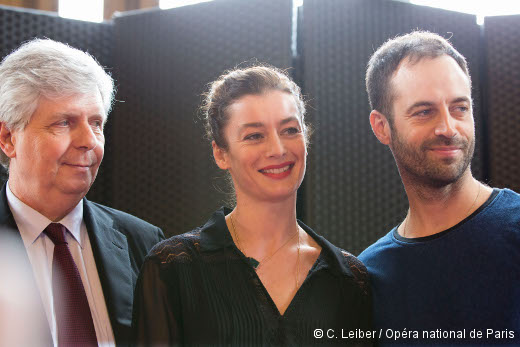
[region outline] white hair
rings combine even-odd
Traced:
[[[51,99],[91,93],[99,90],[107,117],[113,104],[115,89],[113,80],[92,56],[87,53],[64,44],[48,39],[35,39],[25,43],[6,57],[5,57],[0,65],[0,121],[11,130],[23,130],[29,122],[38,105],[41,96]],[[9,159],[0,149],[0,163],[8,169]]]

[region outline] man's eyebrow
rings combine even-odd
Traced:
[[[61,112],[59,111],[54,113],[50,116],[55,117],[72,116],[75,114],[68,112]]]
[[[414,109],[418,107],[429,107],[433,105],[434,104],[433,102],[425,101],[420,101],[411,105],[406,111],[406,113],[409,113]]]
[[[51,117],[57,118],[62,117],[80,117],[81,115],[77,113],[73,112],[68,112],[64,111],[66,112],[57,112],[51,115]],[[104,114],[100,113],[89,114],[88,118],[97,118],[95,117],[103,118],[107,118]]]
[[[452,102],[453,103],[463,102],[467,102],[471,104],[471,99],[467,98],[469,97],[464,96],[463,97],[459,97],[454,99]]]
[[[410,106],[406,111],[407,111],[407,113],[411,112],[414,108],[421,107],[428,107],[434,105],[434,103],[429,101],[418,101]],[[460,96],[462,97],[458,97],[452,100],[451,103],[466,102],[471,103],[471,99],[466,96]]]

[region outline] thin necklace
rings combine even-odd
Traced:
[[[299,286],[299,272],[300,254],[300,241],[299,230],[297,230],[298,236],[297,242],[298,240],[297,247],[297,256],[296,273],[296,290],[298,290]]]
[[[232,214],[229,214],[230,220],[232,225],[232,229],[233,235],[235,239],[237,242],[237,246],[240,251],[242,251],[242,248],[240,244],[240,241],[236,232],[234,222],[232,216]]]
[[[254,269],[257,271],[266,263],[280,250],[290,241],[298,234],[297,243],[297,253],[296,276],[296,287],[299,288],[299,273],[300,251],[300,244],[299,227],[297,226],[296,232],[290,237],[279,247],[271,254],[267,256],[260,260],[258,266]],[[240,244],[240,240],[237,233],[232,214],[228,214],[231,222],[233,235],[237,242],[237,246],[240,251],[244,254],[244,253]]]
[[[481,189],[481,185],[479,182],[479,187],[477,195],[475,199],[472,204],[467,211],[465,217],[469,216],[471,212],[479,197]],[[404,224],[403,237],[406,237],[407,226],[408,216],[407,216],[404,221]]]

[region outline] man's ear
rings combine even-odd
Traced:
[[[217,145],[215,141],[212,141],[213,155],[216,163],[219,168],[223,170],[227,170],[229,167],[227,152],[223,149]]]
[[[0,147],[7,157],[12,158],[16,157],[15,156],[15,149],[13,139],[13,134],[9,128],[7,126],[5,122],[0,122]]]
[[[374,109],[370,114],[370,122],[373,132],[378,139],[382,144],[389,145],[391,141],[391,131],[389,122],[386,116]]]

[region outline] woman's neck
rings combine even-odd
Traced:
[[[289,238],[294,235],[298,228],[296,220],[296,194],[293,198],[278,202],[268,201],[250,201],[249,199],[237,197],[237,204],[235,208],[226,219],[230,230],[236,244],[240,246],[242,251],[248,255],[257,259],[261,259],[266,255],[278,248]],[[239,238],[238,244],[236,239]]]

